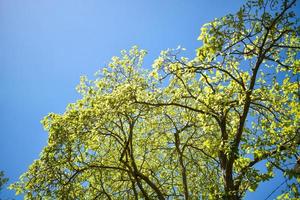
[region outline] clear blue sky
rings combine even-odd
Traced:
[[[76,101],[79,97],[75,90],[81,75],[88,75],[91,79],[93,74],[108,62],[112,56],[119,54],[121,49],[129,49],[133,44],[149,51],[146,64],[148,68],[151,62],[162,50],[180,45],[187,48],[191,58],[194,54],[194,49],[202,45],[197,39],[201,26],[215,18],[220,17],[228,13],[237,11],[243,2],[239,0],[232,0],[227,3],[223,0],[101,0],[0,0],[0,125],[1,129],[0,150],[0,170],[4,170],[11,183],[15,181],[39,155],[47,140],[47,133],[43,131],[40,121],[48,112],[62,113],[68,103]],[[246,199],[264,199],[281,181],[277,179],[271,183],[261,187],[256,194],[250,194]],[[2,190],[0,197],[15,197],[12,191]]]

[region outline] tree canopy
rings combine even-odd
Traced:
[[[13,184],[9,187],[18,193],[24,193],[26,199],[198,199],[226,199],[235,200],[242,199],[247,191],[255,191],[258,185],[273,178],[281,172],[289,181],[290,190],[283,192],[279,199],[299,199],[300,167],[299,153],[300,135],[299,78],[300,62],[299,57],[300,41],[299,36],[300,32],[299,21],[294,11],[296,0],[258,0],[248,2],[235,14],[229,14],[202,26],[199,38],[203,44],[196,51],[195,57],[191,59],[181,56],[182,48],[165,50],[154,62],[152,71],[142,64],[147,52],[134,47],[128,51],[122,51],[120,56],[113,57],[110,63],[97,74],[95,81],[82,76],[78,90],[82,96],[80,100],[69,105],[63,114],[50,113],[42,122],[49,135],[48,144],[42,151],[40,156],[20,178],[19,182]]]
[[[0,193],[3,187],[8,181],[9,179],[5,177],[5,175],[3,171],[0,171]]]

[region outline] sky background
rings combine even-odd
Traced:
[[[67,104],[75,101],[80,98],[75,89],[81,75],[88,75],[89,78],[93,78],[93,74],[107,64],[112,56],[119,55],[120,50],[131,48],[134,44],[148,51],[144,67],[151,67],[151,62],[158,56],[160,51],[169,48],[175,48],[179,45],[187,49],[187,54],[192,58],[195,54],[195,49],[200,46],[201,42],[197,40],[202,25],[226,14],[236,12],[244,1],[238,0],[231,0],[226,2],[222,0],[102,0],[0,0],[0,135],[0,170],[4,170],[11,183],[17,181],[18,178],[39,155],[42,149],[47,143],[47,134],[43,129],[40,123],[41,119],[50,112],[63,113]],[[265,184],[255,193],[249,193],[245,199],[263,199],[283,181],[280,177],[269,183]],[[0,198],[14,198],[14,192],[4,189],[0,194]],[[21,195],[15,199],[22,199]]]

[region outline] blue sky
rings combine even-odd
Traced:
[[[222,0],[136,0],[6,0],[0,0],[0,123],[1,129],[0,152],[0,170],[4,170],[11,183],[15,181],[39,155],[47,140],[47,133],[43,131],[40,121],[49,112],[62,113],[68,103],[76,101],[79,97],[75,90],[81,75],[87,75],[91,78],[96,71],[107,64],[112,56],[119,54],[120,50],[129,48],[135,44],[149,52],[146,60],[146,67],[150,67],[152,60],[157,57],[160,51],[169,48],[174,48],[180,45],[186,48],[191,58],[195,53],[195,49],[202,44],[197,40],[201,26],[215,18],[220,17],[228,13],[237,11],[243,2],[239,0],[231,0],[229,4]],[[247,199],[252,199],[266,196],[281,182],[277,179],[271,184],[267,184],[255,194],[250,194]],[[0,197],[15,197],[12,191],[2,190]]]

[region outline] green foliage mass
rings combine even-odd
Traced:
[[[7,183],[9,179],[5,177],[4,172],[2,171],[0,171],[0,192],[2,190],[3,186]]]
[[[97,74],[95,80],[89,80],[83,76],[77,89],[83,97],[75,103],[69,105],[63,114],[50,113],[42,122],[49,135],[48,144],[42,151],[40,156],[21,177],[19,181],[10,186],[17,194],[24,193],[26,199],[220,199],[241,200],[247,191],[254,191],[261,182],[270,180],[278,174],[274,170],[281,171],[290,181],[290,190],[284,192],[278,199],[299,199],[299,171],[287,164],[296,162],[299,157],[300,132],[299,81],[300,62],[299,58],[300,40],[299,20],[294,11],[296,0],[268,1],[249,1],[235,14],[227,15],[203,26],[199,38],[204,44],[197,50],[197,55],[192,59],[179,56],[182,48],[164,50],[153,64],[153,70],[149,72],[143,66],[143,59],[147,52],[134,47],[128,51],[122,51],[120,57],[113,57],[109,65]]]

